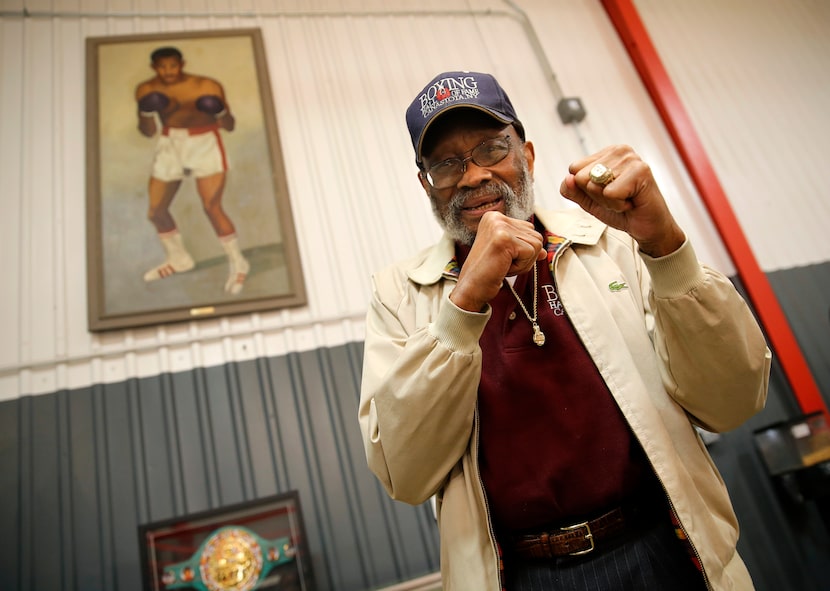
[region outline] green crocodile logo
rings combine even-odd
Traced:
[[[624,282],[621,283],[616,281],[612,281],[608,286],[610,291],[615,292],[616,292],[620,291],[624,289],[628,289],[628,285]]]

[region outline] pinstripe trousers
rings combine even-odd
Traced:
[[[702,576],[693,563],[685,547],[675,535],[673,527],[668,520],[660,520],[649,528],[622,539],[617,543],[601,551],[597,550],[583,557],[566,558],[540,561],[518,559],[505,554],[505,591],[705,591],[706,587]]]

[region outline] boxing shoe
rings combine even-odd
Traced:
[[[244,258],[241,257],[236,260],[231,262],[230,267],[230,273],[225,285],[225,291],[233,295],[237,295],[241,292],[248,273],[250,269],[250,263]]]
[[[176,228],[170,231],[158,234],[162,246],[166,254],[165,262],[158,266],[152,268],[145,273],[144,280],[147,282],[165,278],[177,273],[185,272],[194,268],[195,262],[186,249],[181,236]]]
[[[168,259],[160,265],[152,268],[145,273],[143,277],[145,282],[149,282],[169,277],[177,273],[181,273],[192,270],[195,266],[195,263],[191,257],[187,255],[173,259]]]

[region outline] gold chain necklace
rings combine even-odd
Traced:
[[[545,336],[539,326],[537,321],[538,315],[537,305],[538,291],[538,276],[537,267],[534,263],[533,274],[533,316],[531,316],[521,299],[507,279],[504,280],[528,319],[532,323],[533,331],[533,342],[540,347],[544,345],[545,341]]]

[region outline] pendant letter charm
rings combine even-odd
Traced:
[[[543,346],[545,342],[545,335],[541,330],[537,323],[533,323],[533,332],[534,330],[533,339],[534,343],[538,346]]]

